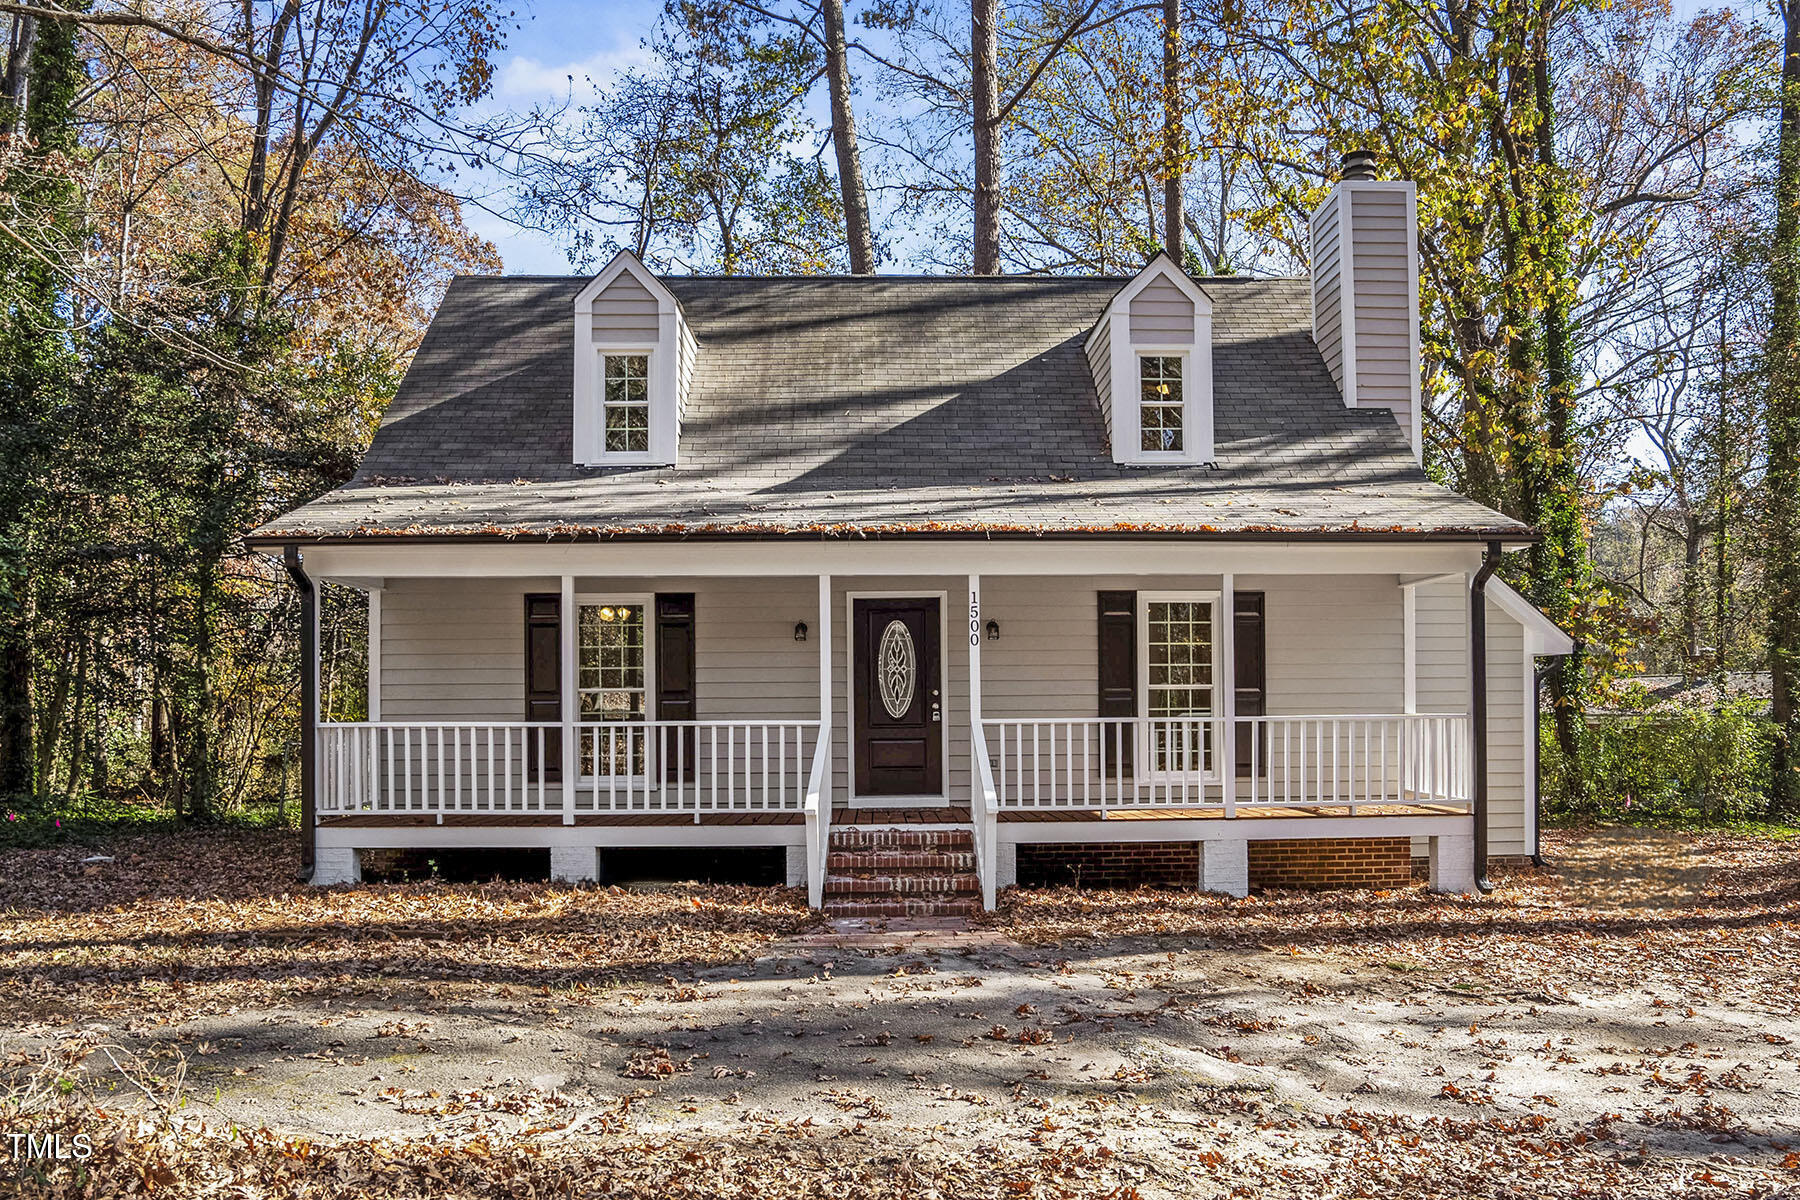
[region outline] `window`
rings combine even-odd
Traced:
[[[607,453],[647,453],[649,449],[649,356],[645,354],[608,354],[603,357],[603,414],[604,448]]]
[[[1209,597],[1147,598],[1144,612],[1145,694],[1144,714],[1148,717],[1153,770],[1171,773],[1211,773],[1213,736],[1212,719],[1215,713],[1215,676],[1214,601]]]
[[[1183,450],[1183,397],[1182,358],[1177,355],[1144,355],[1139,358],[1141,401],[1140,408],[1141,450],[1148,452],[1179,452]]]
[[[647,710],[648,684],[644,603],[581,603],[578,607],[577,687],[580,721],[616,723],[645,721]],[[617,728],[585,731],[580,739],[582,775],[642,775],[646,751],[644,734]]]

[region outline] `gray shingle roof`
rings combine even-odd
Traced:
[[[463,277],[453,282],[354,480],[260,529],[256,538],[471,534],[601,535],[690,533],[1053,531],[1522,534],[1519,524],[1426,480],[1397,424],[1384,412],[1346,410],[1310,337],[1310,292],[1305,280],[1202,279],[1214,303],[1215,466],[1126,468],[1112,463],[1082,342],[1124,280],[1113,278],[667,278],[700,345],[674,468],[584,468],[571,465],[572,306],[583,278]]]

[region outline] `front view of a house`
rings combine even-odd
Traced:
[[[1401,882],[1424,853],[1434,887],[1473,890],[1487,858],[1533,849],[1534,657],[1567,652],[1567,638],[1488,572],[1532,531],[1427,480],[1421,468],[1416,232],[1411,184],[1344,179],[1313,216],[1310,279],[1191,278],[1164,256],[1133,277],[658,277],[625,253],[594,278],[460,278],[453,283],[355,480],[255,533],[309,593],[321,579],[365,590],[370,612],[369,721],[319,724],[309,680],[306,804],[319,884],[356,880],[360,850],[547,847],[556,877],[593,880],[619,847],[787,847],[788,879],[848,916],[968,912],[1020,879],[1176,880],[1238,895],[1257,883]]]

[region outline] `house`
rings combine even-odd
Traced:
[[[317,884],[358,879],[358,852],[385,848],[544,847],[557,878],[593,880],[618,847],[785,847],[789,881],[841,914],[966,913],[1021,877],[1171,877],[1239,896],[1256,881],[1394,881],[1423,853],[1435,888],[1474,891],[1492,855],[1522,855],[1533,843],[1533,657],[1569,652],[1568,638],[1490,574],[1500,553],[1530,543],[1533,530],[1429,481],[1422,469],[1414,188],[1353,167],[1313,216],[1311,278],[1191,278],[1161,255],[1132,277],[666,278],[623,252],[592,278],[458,278],[450,288],[355,478],[252,534],[252,545],[282,555],[305,595],[322,579],[366,591],[371,622],[369,721],[318,723],[316,668],[306,687],[306,814]]]

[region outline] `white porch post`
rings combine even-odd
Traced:
[[[367,661],[368,674],[366,712],[368,722],[378,722],[381,718],[381,694],[382,656],[381,630],[382,614],[382,588],[371,588],[368,593],[367,608],[368,633],[367,638]]]
[[[577,779],[576,770],[577,759],[576,724],[578,709],[577,682],[577,638],[578,616],[575,605],[574,576],[564,573],[561,577],[561,593],[559,609],[559,649],[561,709],[561,788],[563,824],[572,826],[575,821],[574,803]]]
[[[1217,708],[1222,719],[1223,733],[1215,753],[1221,785],[1221,796],[1226,818],[1236,817],[1236,745],[1237,737],[1235,695],[1235,615],[1234,574],[1227,572],[1222,577],[1220,609],[1220,679],[1215,682],[1215,693],[1218,698]]]
[[[991,911],[995,906],[999,880],[995,859],[997,840],[997,816],[988,803],[982,699],[982,673],[983,631],[980,598],[980,575],[971,573],[968,577],[969,701],[972,772],[970,782],[973,834],[977,850],[976,863],[981,885],[984,909]]]
[[[819,908],[823,904],[826,864],[829,852],[834,764],[833,748],[832,627],[832,575],[822,573],[818,578],[818,601],[817,624],[819,682],[819,707],[818,744],[815,754],[822,767],[819,773],[818,810],[816,814],[808,814],[809,824],[806,841],[808,898],[810,907]]]

